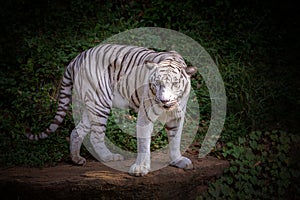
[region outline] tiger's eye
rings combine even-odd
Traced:
[[[179,82],[173,82],[173,86],[175,87],[179,87]]]

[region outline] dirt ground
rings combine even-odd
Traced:
[[[90,159],[85,166],[76,166],[69,163],[62,163],[55,167],[39,168],[28,168],[24,167],[0,168],[0,185],[1,199],[28,199],[32,200],[37,199],[47,200],[60,199],[118,199],[194,199],[206,189],[208,182],[212,181],[223,173],[224,169],[229,166],[229,162],[210,157],[200,159],[193,155],[187,155],[193,162],[195,168],[188,170],[184,170],[168,166],[159,170],[151,172],[143,177],[135,177],[131,176],[127,173],[118,171],[108,167],[101,163]]]

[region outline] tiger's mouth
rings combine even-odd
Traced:
[[[171,110],[177,107],[178,103],[177,100],[167,101],[163,101],[157,98],[155,100],[157,104],[161,107],[166,110]]]
[[[163,106],[162,107],[166,109],[169,109],[175,105],[177,103],[173,102],[175,103],[163,104]]]
[[[164,103],[160,103],[160,106],[164,109],[170,111],[168,110],[172,110],[177,107],[177,103],[175,100],[174,102]]]

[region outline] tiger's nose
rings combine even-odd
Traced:
[[[169,102],[171,100],[169,99],[160,99],[161,103],[165,104]]]

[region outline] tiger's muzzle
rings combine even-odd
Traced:
[[[171,110],[176,107],[177,103],[176,102],[172,102],[172,103],[165,104],[164,103],[162,107],[167,110]]]
[[[160,106],[166,110],[171,110],[177,107],[177,101],[175,100],[172,101],[168,100],[164,100],[156,98],[156,101],[159,105]]]

